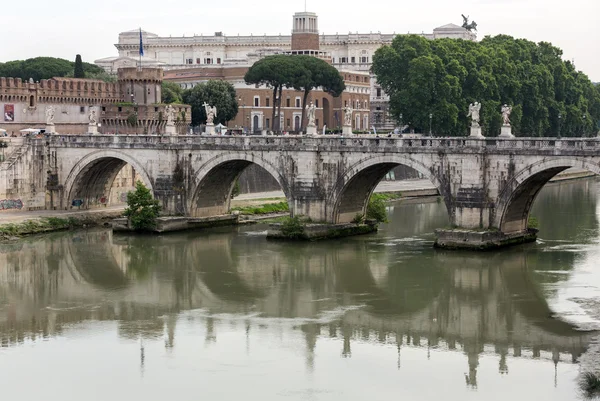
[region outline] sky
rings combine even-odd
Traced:
[[[163,36],[213,35],[217,30],[227,35],[291,34],[292,14],[305,9],[305,0],[289,0],[285,1],[261,0],[244,1],[240,0],[209,1],[203,0],[179,0],[172,2],[161,0],[103,0],[99,2],[87,2],[79,0],[28,0],[26,9],[15,3],[2,9],[2,38],[0,42],[0,62],[42,56],[60,57],[74,60],[76,54],[81,54],[84,61],[91,62],[97,59],[117,55],[115,45],[121,32],[139,28]],[[478,25],[478,38],[488,35],[505,34],[538,42],[545,41],[563,49],[565,59],[574,60],[576,68],[584,72],[595,82],[600,82],[600,0],[428,0],[424,1],[386,0],[368,1],[346,0],[307,0],[306,10],[318,13],[320,32],[328,34],[355,32],[410,33],[432,32],[434,28],[449,23],[462,24],[461,14],[469,15]]]

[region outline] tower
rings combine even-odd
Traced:
[[[316,13],[308,12],[296,12],[293,17],[293,24],[291,50],[293,51],[308,50],[319,51],[319,46],[318,17]]]
[[[163,78],[163,70],[160,68],[145,68],[129,67],[118,69],[118,81],[120,88],[122,99],[125,102],[135,103],[139,105],[145,105],[161,103],[161,86]]]

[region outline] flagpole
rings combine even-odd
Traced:
[[[142,67],[142,61],[143,49],[142,32],[141,27],[139,28],[140,32],[140,42],[139,47],[140,45],[139,52],[139,65],[138,67],[141,71]]]

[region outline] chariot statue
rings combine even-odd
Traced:
[[[469,16],[465,16],[464,14],[461,14],[463,19],[463,23],[462,27],[470,31],[474,30],[477,31],[477,24],[475,21],[471,22],[469,22]]]

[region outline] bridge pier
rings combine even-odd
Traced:
[[[286,196],[292,216],[305,216],[314,223],[329,225],[351,224],[366,214],[369,198],[375,187],[393,167],[401,165],[415,169],[436,187],[448,210],[450,229],[437,230],[437,247],[483,249],[535,240],[536,232],[528,228],[529,213],[539,191],[555,174],[572,167],[600,174],[600,140],[595,138],[435,138],[431,137],[411,138],[362,136],[342,137],[333,136],[229,137],[181,136],[74,135],[64,136],[56,134],[45,138],[28,139],[25,145],[0,166],[0,198],[12,205],[30,210],[61,206],[68,209],[77,201],[85,207],[100,205],[109,197],[111,185],[120,168],[128,164],[162,204],[164,214],[193,217],[212,217],[229,213],[229,202],[237,177],[251,163],[260,166],[275,178]]]
[[[463,249],[466,250],[489,250],[509,246],[527,243],[536,241],[537,237],[537,229],[528,229],[524,231],[511,233],[506,234],[497,230],[479,230],[481,231],[457,228],[455,229],[441,229],[435,230],[436,238],[434,246],[438,248],[453,250]]]

